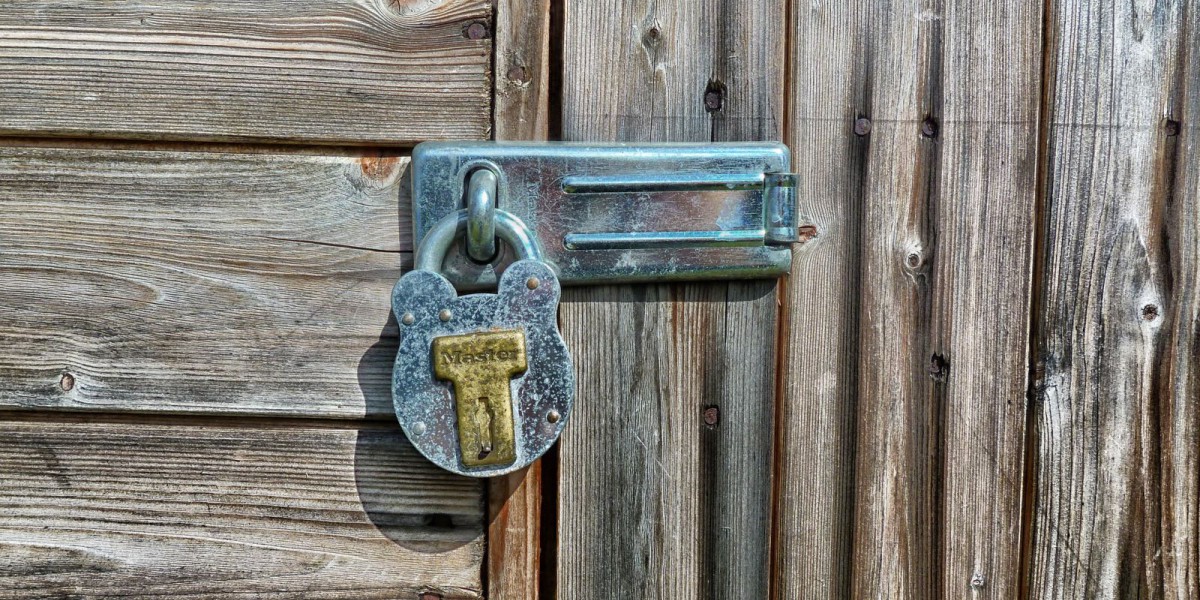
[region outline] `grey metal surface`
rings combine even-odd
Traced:
[[[645,281],[774,277],[787,271],[791,261],[791,242],[796,240],[795,175],[788,173],[790,157],[786,147],[777,143],[609,145],[560,143],[428,142],[417,145],[413,153],[414,231],[418,245],[443,218],[463,208],[470,175],[486,168],[497,175],[496,206],[526,223],[543,248],[544,257],[565,285]],[[460,289],[482,289],[494,285],[497,272],[514,259],[512,250],[501,247],[494,261],[484,265],[467,258],[464,244],[449,249],[445,262],[437,269]]]
[[[392,306],[400,328],[400,345],[393,371],[393,402],[399,423],[414,446],[432,462],[454,473],[478,477],[498,476],[522,468],[546,452],[567,424],[574,398],[575,382],[570,355],[557,327],[557,311],[561,288],[554,271],[543,261],[541,247],[521,220],[502,210],[495,211],[495,234],[507,244],[518,260],[504,271],[495,294],[458,295],[453,285],[436,271],[447,251],[468,231],[468,209],[459,209],[443,216],[417,250],[415,269],[402,276],[392,292]],[[512,464],[466,467],[462,458],[452,383],[435,379],[432,361],[432,341],[438,337],[496,330],[513,329],[523,331],[527,364],[526,371],[510,381],[516,457]]]
[[[441,468],[464,475],[487,478],[523,468],[548,450],[568,423],[575,391],[574,373],[569,353],[557,327],[557,309],[561,288],[551,268],[537,260],[519,260],[504,272],[497,293],[458,296],[452,284],[438,273],[418,269],[405,274],[393,289],[392,302],[400,327],[400,346],[393,372],[393,399],[399,423],[416,449]],[[490,330],[494,328],[523,330],[525,336],[527,371],[511,381],[517,459],[513,464],[470,468],[463,465],[457,430],[457,419],[451,383],[433,378],[431,347],[434,337]],[[443,311],[449,311],[449,319],[443,321]]]
[[[477,262],[488,262],[496,253],[495,219],[497,178],[495,173],[487,168],[481,168],[470,174],[467,197],[468,224],[467,229],[467,255]]]
[[[433,226],[430,232],[418,247],[414,261],[414,268],[438,272],[445,257],[454,244],[459,235],[467,230],[469,218],[467,209],[459,209],[448,214]],[[507,243],[511,250],[516,252],[518,259],[530,259],[544,261],[542,251],[537,240],[521,220],[506,211],[496,209],[494,224],[496,235]]]

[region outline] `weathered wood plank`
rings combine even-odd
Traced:
[[[850,597],[851,541],[854,514],[851,492],[853,483],[860,250],[858,243],[865,164],[862,141],[851,134],[851,126],[863,107],[864,81],[855,53],[863,30],[854,5],[843,3],[803,4],[792,2],[788,84],[789,111],[786,141],[792,149],[793,169],[800,174],[797,193],[802,244],[795,245],[791,275],[784,279],[781,343],[775,541],[775,589],[778,598],[842,599]]]
[[[942,4],[916,0],[893,3],[860,2],[858,28],[840,34],[854,37],[852,71],[858,73],[850,115],[838,125],[843,147],[853,147],[850,163],[860,171],[846,173],[852,201],[860,204],[858,247],[858,397],[853,589],[856,597],[920,598],[928,596],[940,586],[941,481],[944,389],[928,369],[945,350],[944,330],[933,328],[933,294],[940,284],[930,266],[940,257],[937,234],[940,226],[938,183],[939,144],[934,130],[942,118],[940,65],[943,37]]]
[[[1175,42],[1179,52],[1173,76],[1178,83],[1172,95],[1164,131],[1169,151],[1156,155],[1162,162],[1154,169],[1171,190],[1155,197],[1167,201],[1159,226],[1164,232],[1169,260],[1169,286],[1165,286],[1168,309],[1159,309],[1165,320],[1163,375],[1157,382],[1162,405],[1160,423],[1162,545],[1164,598],[1196,598],[1200,593],[1200,409],[1200,50],[1200,11],[1193,5],[1184,5],[1181,41]]]
[[[467,26],[490,20],[490,3],[485,0],[441,0],[433,2],[397,2],[393,0],[278,0],[264,4],[230,0],[140,0],[116,3],[98,0],[65,3],[46,0],[8,0],[0,3],[0,67],[6,87],[0,97],[0,134],[154,139],[243,140],[400,145],[428,139],[487,138],[490,106],[490,39],[468,39]]]
[[[770,506],[776,306],[773,281],[717,284],[629,286],[569,290],[562,311],[563,329],[576,360],[579,388],[572,424],[560,443],[559,543],[556,581],[559,597],[766,598],[769,586]],[[685,141],[779,139],[782,121],[783,3],[710,0],[698,3],[598,1],[566,4],[564,24],[563,138],[572,140]]]
[[[542,505],[543,501],[542,460],[539,460],[514,474],[488,479],[488,497],[489,519],[487,545],[488,598],[495,600],[516,599],[536,600],[540,596],[542,544]]]
[[[494,109],[494,135],[497,140],[546,140],[549,128],[550,48],[550,0],[499,0],[496,7],[496,67]],[[489,480],[488,579],[488,597],[493,600],[538,600],[541,590],[543,476],[541,459],[522,471]]]
[[[0,598],[63,597],[212,598],[248,595],[258,598],[416,598],[420,592],[435,591],[448,598],[482,598],[480,575],[482,556],[482,488],[479,482],[445,473],[421,458],[394,428],[313,427],[295,423],[283,426],[225,424],[87,423],[0,422],[0,549]]]
[[[945,401],[939,408],[944,416],[941,553],[941,592],[944,597],[1007,599],[1020,594],[1022,513],[1030,344],[1030,303],[1038,188],[1039,109],[1041,97],[1043,2],[1031,0],[985,3],[958,0],[946,3],[943,15],[941,152],[936,205],[936,256],[932,257],[934,353],[930,353],[930,373],[940,377],[945,364]]]
[[[496,8],[496,65],[494,109],[494,139],[514,141],[546,140],[549,126],[550,60],[550,32],[551,0],[498,0]]]
[[[0,277],[4,291],[0,309],[0,407],[84,410],[356,417],[391,414],[390,376],[397,334],[388,299],[411,245],[406,158],[42,148],[0,148]]]
[[[1030,595],[1037,598],[1192,598],[1200,591],[1197,518],[1200,496],[1197,347],[1200,328],[1200,196],[1196,122],[1200,122],[1200,19],[1195,8],[1178,3],[1148,4],[1074,0],[1054,4],[1051,19],[1047,198],[1044,219],[1043,295],[1037,315],[1037,378],[1034,404],[1037,465]]]
[[[927,597],[934,590],[944,597],[1014,597],[1019,589],[1025,381],[1037,145],[1040,7],[1025,1],[995,12],[966,2],[911,2],[794,5],[791,141],[800,174],[809,241],[798,251],[789,287],[777,563],[782,597]],[[853,476],[853,505],[847,487]]]

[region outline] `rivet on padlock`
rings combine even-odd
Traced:
[[[566,425],[574,396],[574,376],[567,348],[557,328],[557,307],[561,289],[555,272],[542,260],[538,243],[519,219],[502,210],[495,210],[495,234],[514,248],[520,259],[504,270],[496,293],[458,296],[450,282],[438,272],[447,251],[467,228],[467,210],[461,210],[444,218],[427,234],[417,250],[416,268],[402,277],[393,290],[393,309],[400,324],[400,347],[393,374],[393,398],[398,421],[414,446],[435,464],[459,474],[482,477],[499,475],[525,467],[548,450]]]

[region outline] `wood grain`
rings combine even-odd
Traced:
[[[540,596],[542,545],[542,506],[543,502],[542,463],[540,459],[516,473],[488,479],[488,496],[487,579],[488,597],[494,600],[515,599],[535,600]]]
[[[494,101],[494,136],[496,140],[523,141],[547,140],[550,119],[550,34],[551,0],[498,0],[496,10],[495,58],[496,65]]]
[[[335,417],[391,414],[390,376],[397,335],[389,304],[390,291],[410,253],[406,158],[0,147],[0,273],[5,295],[0,307],[0,406],[10,408]]]
[[[1040,5],[1015,1],[996,11],[964,2],[907,2],[793,5],[794,34],[790,141],[802,178],[800,194],[809,241],[797,252],[787,295],[788,317],[783,394],[777,570],[782,598],[886,597],[1009,598],[1018,594],[1028,319],[1034,215],[1040,56]]]
[[[1037,373],[1035,405],[1037,480],[1034,511],[1031,597],[1044,598],[1194,598],[1200,589],[1197,517],[1200,512],[1200,432],[1196,402],[1200,395],[1200,370],[1197,366],[1200,329],[1200,162],[1195,125],[1200,119],[1200,20],[1194,7],[1172,3],[1145,4],[1074,0],[1055,4],[1050,16],[1049,125],[1043,297],[1037,315]]]
[[[10,0],[0,3],[0,65],[6,92],[0,95],[0,134],[20,135],[195,140],[227,140],[406,145],[426,139],[485,138],[489,133],[491,40],[467,38],[463,31],[470,23],[490,21],[490,3],[484,0],[278,0],[264,4],[229,0],[161,0],[56,2],[48,0]]]
[[[1036,216],[1042,52],[1042,2],[1015,0],[998,5],[969,2],[947,2],[944,17],[941,162],[938,186],[937,255],[933,257],[935,346],[946,362],[943,447],[941,591],[944,597],[1009,599],[1020,593],[1022,512],[1030,339],[1030,303]]]
[[[853,497],[858,350],[857,337],[861,254],[858,242],[865,171],[864,142],[852,135],[853,122],[863,109],[865,77],[857,54],[862,32],[857,3],[792,4],[788,75],[789,123],[786,140],[793,152],[793,170],[799,174],[797,194],[802,243],[794,246],[791,276],[784,278],[779,409],[774,574],[778,598],[844,599],[850,597],[851,545],[854,512]]]
[[[563,330],[575,358],[579,387],[572,424],[560,443],[559,537],[556,582],[559,597],[766,598],[769,589],[770,517],[776,306],[774,281],[713,284],[614,286],[569,291],[561,313]],[[782,130],[783,3],[709,0],[700,3],[592,1],[566,4],[564,23],[563,138],[571,140],[665,141],[777,140]]]
[[[495,40],[496,69],[494,105],[494,135],[497,140],[545,141],[549,129],[550,49],[550,0],[501,0],[497,2]],[[543,469],[541,459],[526,469],[507,475],[490,479],[488,487],[489,517],[487,568],[488,597],[494,600],[538,600],[542,589],[543,497]]]
[[[0,598],[62,597],[217,598],[248,594],[256,598],[414,598],[431,590],[449,598],[481,598],[482,490],[479,482],[442,472],[416,453],[397,429],[385,428],[267,426],[224,424],[80,423],[0,422],[0,470],[5,473],[0,495]]]
[[[1163,375],[1158,382],[1162,404],[1160,440],[1162,468],[1161,501],[1163,557],[1163,591],[1165,597],[1175,599],[1200,597],[1200,502],[1200,225],[1200,49],[1200,12],[1194,5],[1183,6],[1181,40],[1176,43],[1178,65],[1173,74],[1177,83],[1164,129],[1171,140],[1167,140],[1170,151],[1159,154],[1164,160],[1158,171],[1164,183],[1171,186],[1160,227],[1164,228],[1169,258],[1168,308],[1161,312],[1168,321]]]

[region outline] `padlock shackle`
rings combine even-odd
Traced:
[[[437,222],[420,242],[417,249],[415,259],[415,269],[439,272],[446,255],[457,237],[467,231],[468,223],[468,210],[460,209],[455,212],[447,215]],[[504,210],[495,209],[495,235],[507,243],[517,252],[518,259],[543,260],[542,252],[537,240],[524,223],[518,217]]]

